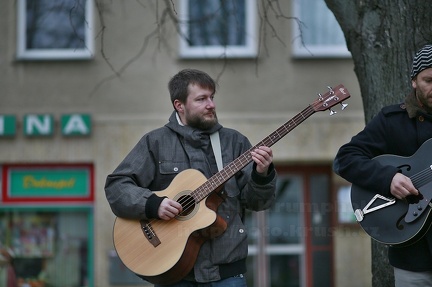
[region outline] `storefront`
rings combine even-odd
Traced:
[[[1,178],[2,194],[0,208],[0,241],[2,254],[5,260],[10,255],[11,261],[4,260],[0,267],[0,286],[7,286],[5,282],[15,276],[19,287],[46,287],[91,286],[93,281],[93,218],[94,196],[94,168],[92,164],[5,164],[1,166]]]

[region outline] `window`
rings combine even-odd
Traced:
[[[40,209],[15,208],[13,209],[0,209],[0,240],[2,254],[5,250],[13,259],[10,272],[14,274],[18,282],[18,286],[49,286],[53,287],[72,286],[92,286],[93,278],[92,255],[93,251],[92,238],[92,213],[89,208],[77,209],[54,208]],[[8,286],[5,279],[0,275],[0,286]]]
[[[293,45],[293,56],[299,58],[326,57],[352,57],[346,46],[345,38],[341,29],[333,14],[328,8],[323,0],[293,0],[293,7],[294,15],[303,23],[299,26],[295,24],[293,26],[293,34],[294,38]]]
[[[180,40],[180,57],[185,58],[222,58],[226,57],[233,58],[255,57],[257,55],[256,22],[256,0],[222,0],[218,1],[210,0],[182,0],[180,10],[180,27],[181,31]]]
[[[91,33],[93,20],[92,17],[92,0],[18,0],[18,30],[17,59],[42,60],[69,59],[91,59],[93,55],[93,41]]]
[[[2,185],[0,200],[0,258],[5,255],[8,259],[8,278],[17,278],[17,286],[43,286],[47,287],[84,286],[88,287],[93,286],[93,272],[94,236],[93,232],[94,188],[94,164],[59,164],[46,163],[42,164],[0,164],[0,181]],[[0,265],[0,286],[10,286],[6,282],[4,265]]]
[[[315,286],[325,287],[334,285],[333,247],[332,222],[331,218],[334,214],[330,183],[331,175],[331,166],[314,166],[310,165],[303,167],[293,166],[277,166],[278,174],[278,180],[276,184],[276,201],[271,208],[263,212],[246,212],[246,224],[249,234],[249,255],[247,260],[248,270],[256,270],[252,273],[247,273],[248,286],[296,287]]]

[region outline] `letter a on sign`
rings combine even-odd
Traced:
[[[90,115],[82,114],[73,114],[69,115],[63,115],[61,118],[61,124],[62,134],[66,136],[81,135],[89,135],[91,131],[91,120]]]

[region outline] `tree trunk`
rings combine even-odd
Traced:
[[[348,48],[352,55],[355,73],[358,79],[363,103],[366,122],[373,118],[383,106],[396,103],[402,102],[411,89],[411,85],[409,76],[413,57],[415,52],[426,43],[432,43],[432,6],[430,1],[418,0],[361,0],[357,1],[335,0],[325,0],[326,4],[334,14],[344,33]],[[388,263],[387,254],[387,247],[372,240],[372,287],[379,287],[394,286],[393,269]]]
[[[394,280],[393,269],[388,262],[387,253],[388,249],[386,245],[380,243],[374,240],[371,240],[372,248],[371,247],[372,253],[372,286],[377,287],[391,287],[395,284]]]

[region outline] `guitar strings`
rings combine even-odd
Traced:
[[[281,138],[296,127],[296,126],[307,118],[315,112],[310,105],[304,111],[297,115],[293,118],[280,127],[278,129],[256,145],[252,147],[239,157],[237,160],[241,159],[242,157],[247,160],[248,164],[251,160],[251,151],[256,148],[263,145],[267,146],[271,146],[275,143]],[[203,199],[206,195],[202,198],[195,198],[195,193],[201,194],[203,189],[206,190],[207,185],[213,186],[211,179],[219,179],[219,175],[223,172],[228,169],[229,170],[231,166],[235,165],[235,161],[231,163],[221,171],[217,173],[209,179],[209,181],[199,187],[188,196],[184,196],[178,201],[182,206],[183,211],[179,213],[179,217],[183,215],[198,202]],[[244,167],[247,163],[243,163],[240,167]],[[219,182],[215,184],[219,187]],[[233,174],[232,170],[230,170],[232,174],[231,173],[231,177]],[[236,168],[235,171],[239,171]]]
[[[420,187],[429,182],[432,180],[432,170],[429,168],[427,168],[420,172],[419,172],[411,177],[411,179],[415,187]]]
[[[301,113],[297,115],[292,119],[280,127],[274,132],[267,137],[262,141],[242,154],[237,160],[240,160],[242,157],[246,159],[248,164],[251,160],[251,151],[261,145],[270,146],[272,145],[303,121],[315,112],[315,111],[311,106],[307,106]],[[230,177],[235,173],[229,168],[235,165],[236,160],[221,171],[217,173],[213,176],[204,184],[191,193],[190,196],[185,196],[181,198],[178,202],[182,205],[182,212],[178,215],[183,215],[187,211],[194,206],[196,202],[198,202],[208,195],[205,193],[203,198],[194,198],[196,193],[201,194],[203,189],[206,190],[207,185],[213,186],[212,179],[217,179],[220,181],[216,183],[217,187],[220,186],[221,182],[219,175],[225,171],[230,169],[231,175],[229,172]],[[243,163],[239,166],[244,167],[247,163]],[[239,168],[235,168],[235,172],[237,172]]]
[[[283,125],[261,142],[260,141],[259,145],[263,145],[270,146],[276,142],[288,133],[293,129],[300,123],[317,111],[317,104],[324,100],[320,94],[320,99],[315,103],[313,103],[313,108],[311,104],[307,107],[299,114]],[[180,215],[190,208],[195,204],[195,200],[193,195],[188,196],[184,196],[179,202],[182,206],[183,209]],[[156,235],[151,225],[156,219],[150,219],[145,225],[155,237]],[[252,149],[257,148],[258,144],[244,153],[240,157],[244,156],[250,161],[251,157],[250,153]],[[207,186],[207,182],[198,188],[193,193],[197,192]],[[279,137],[274,142],[273,138],[276,133]],[[217,176],[221,173],[219,172],[210,178],[218,178]],[[232,167],[230,166],[235,165],[235,161],[230,164],[226,167]],[[325,100],[322,106],[323,107],[328,104]],[[326,94],[330,93],[334,95],[334,91],[332,90]],[[289,124],[291,120],[295,124],[293,125]],[[231,177],[235,173],[231,170],[229,171],[232,172]],[[294,120],[299,119],[298,123]],[[282,128],[285,129],[281,132],[280,132]],[[299,115],[303,116],[300,119]],[[268,139],[270,142],[266,143]],[[236,172],[240,170],[237,168]],[[222,171],[226,170],[225,167]],[[245,164],[241,167],[243,167],[247,164]],[[219,183],[218,187],[221,185]]]
[[[205,189],[205,188],[208,184],[206,183],[199,187],[188,196],[185,196],[181,198],[178,202],[182,205],[182,212],[178,214],[180,216],[184,215],[187,210],[194,206],[196,201],[193,194],[203,192],[200,190]],[[424,170],[419,172],[411,177],[412,183],[413,181],[414,186],[419,187],[424,185],[432,180],[432,170],[429,168],[424,169]],[[149,220],[146,224],[151,230],[153,230],[149,225],[156,219],[151,219],[153,220]]]

